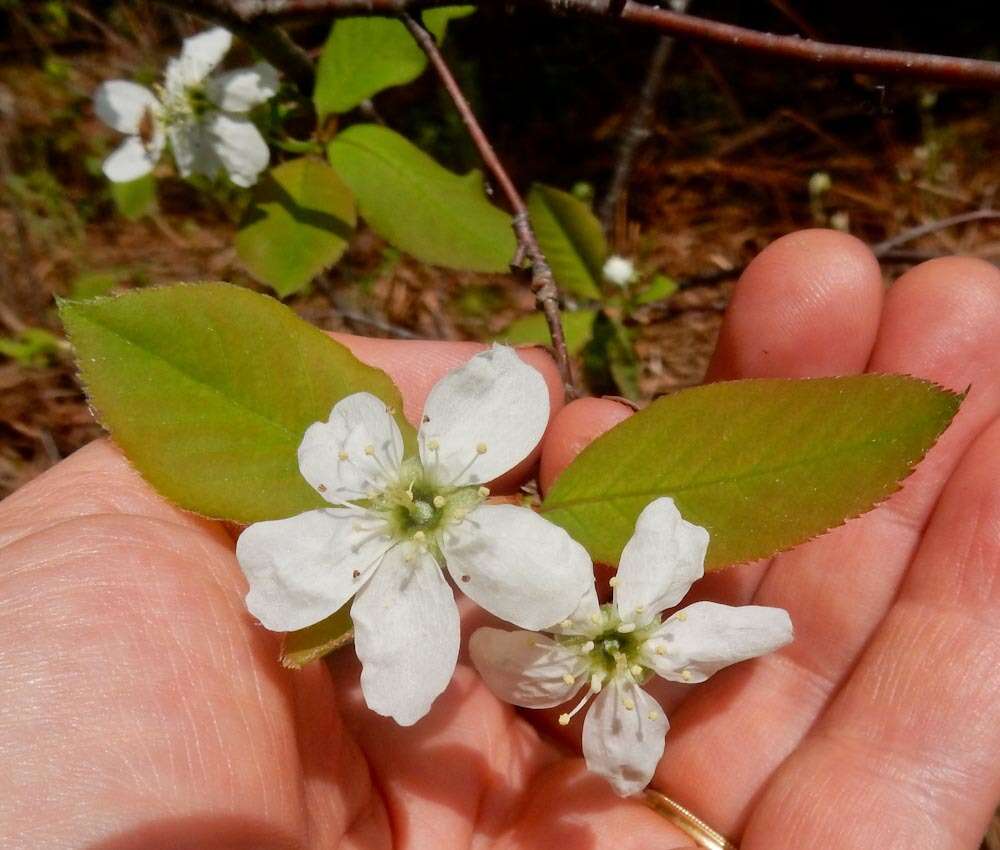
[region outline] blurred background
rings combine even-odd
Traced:
[[[631,396],[640,403],[700,380],[733,284],[746,263],[773,238],[803,227],[836,227],[880,247],[887,282],[920,259],[958,252],[1000,261],[1000,221],[984,217],[895,245],[882,242],[921,224],[1000,205],[1000,94],[817,70],[715,46],[678,42],[666,63],[645,142],[639,147],[626,191],[617,203],[608,233],[614,250],[670,282],[665,295],[617,317],[628,328],[628,375],[591,375],[591,390]],[[167,159],[159,166],[156,198],[137,212],[115,198],[99,164],[121,139],[95,119],[89,98],[100,81],[116,77],[152,83],[183,37],[204,28],[205,22],[149,2],[0,1],[0,495],[8,493],[99,434],[79,389],[55,313],[55,297],[84,297],[174,281],[223,280],[262,289],[241,266],[231,242],[243,203],[237,190],[199,191],[177,177]],[[636,109],[657,35],[609,22],[483,10],[450,25],[447,55],[518,185],[541,181],[602,204],[623,135]],[[489,340],[534,308],[523,279],[442,271],[406,258],[362,226],[343,261],[288,303],[319,327],[378,336]],[[692,2],[691,13],[769,31],[807,35],[830,41],[1000,59],[998,3],[964,1],[935,5],[787,0]],[[454,111],[430,73],[376,98],[383,119],[455,171],[477,167],[477,158]],[[319,20],[291,26],[293,38],[316,56],[330,24]],[[251,56],[240,46],[232,64]]]

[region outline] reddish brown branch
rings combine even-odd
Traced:
[[[667,34],[806,63],[823,68],[845,68],[858,72],[906,77],[966,85],[1000,87],[1000,62],[836,44],[790,36],[776,35],[679,13],[630,0],[626,1],[616,16],[620,4],[603,0],[522,0],[522,5],[540,7],[556,14],[580,14],[606,18],[617,17],[624,21],[653,28]],[[277,19],[322,13],[326,15],[397,15],[436,6],[451,5],[455,0],[229,0],[228,5],[241,20]],[[217,6],[227,0],[208,0],[207,6]]]
[[[531,225],[527,206],[502,164],[431,35],[409,15],[403,14],[401,18],[430,61],[458,111],[484,163],[507,199],[514,213],[512,224],[518,244],[517,252],[512,264],[518,267],[525,257],[530,261],[533,291],[538,305],[546,318],[566,396],[571,399],[578,395],[573,376],[572,366],[565,341],[561,320],[558,289],[549,266]]]

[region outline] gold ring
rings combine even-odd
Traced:
[[[739,848],[709,826],[687,809],[660,792],[648,788],[645,792],[645,801],[647,805],[691,838],[702,850],[739,850]]]

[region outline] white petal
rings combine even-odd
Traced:
[[[585,684],[589,686],[586,665],[578,654],[570,651],[543,634],[525,631],[509,631],[484,627],[476,630],[469,641],[469,650],[473,663],[487,686],[498,698],[515,705],[536,709],[553,707],[567,701]]]
[[[221,164],[214,151],[204,127],[200,121],[174,123],[167,129],[174,158],[180,173],[185,178],[194,175],[202,175],[211,179],[219,173]]]
[[[167,69],[167,82],[187,86],[194,85],[201,82],[221,61],[233,42],[231,33],[223,28],[215,27],[184,40],[179,58],[170,62]]]
[[[445,690],[454,672],[459,648],[459,616],[453,593],[434,560],[426,555],[409,563],[403,559],[408,547],[398,545],[386,557],[372,578],[357,596],[351,610],[355,633],[355,649],[363,667],[361,685],[368,707],[380,714],[391,717],[404,726],[411,725],[426,714],[435,698]]]
[[[600,632],[603,628],[599,601],[595,587],[592,583],[584,593],[572,613],[568,615],[566,619],[554,625],[547,630],[557,634],[572,635],[585,635],[592,636]]]
[[[221,113],[214,113],[205,118],[205,123],[215,155],[221,161],[231,180],[236,186],[247,187],[255,184],[260,173],[267,167],[270,155],[268,147],[256,126],[247,119],[234,117]]]
[[[614,592],[614,602],[620,617],[627,621],[648,621],[659,612],[680,602],[693,583],[703,575],[703,566],[710,535],[705,529],[684,521],[671,498],[659,498],[650,503],[639,516],[634,533],[622,552]]]
[[[113,80],[101,84],[96,90],[93,97],[96,114],[105,124],[122,133],[133,135],[139,134],[144,115],[149,112],[151,116],[158,114],[160,107],[159,103],[152,91],[145,87],[126,80]]]
[[[619,795],[626,796],[639,792],[649,784],[663,752],[665,735],[670,725],[660,705],[633,682],[619,682],[615,679],[597,697],[588,711],[583,728],[583,752],[589,769],[607,779]]]
[[[276,631],[290,631],[313,624],[336,611],[362,586],[390,544],[388,540],[368,535],[352,527],[359,521],[356,512],[322,508],[285,519],[252,524],[239,536],[236,548],[237,559],[251,586],[246,601],[248,609],[269,629]]]
[[[252,67],[235,70],[214,76],[207,81],[206,86],[208,97],[221,109],[232,112],[243,113],[273,97],[279,91],[277,71],[266,62],[260,62]]]
[[[702,682],[719,670],[729,665],[774,651],[793,640],[793,627],[788,613],[783,609],[759,606],[729,606],[711,602],[696,602],[672,616],[651,636],[643,647],[647,663],[662,677],[677,682]],[[663,648],[659,654],[656,647]]]
[[[362,498],[371,490],[380,490],[398,470],[403,455],[403,440],[398,427],[382,401],[372,394],[363,392],[350,395],[335,404],[327,421],[315,423],[308,428],[298,449],[298,461],[301,474],[315,488],[329,499],[343,501]],[[370,446],[372,455],[365,453]],[[341,453],[348,457],[342,460]]]
[[[420,455],[424,465],[441,483],[471,484],[489,482],[506,472],[530,454],[538,444],[548,423],[549,399],[547,387],[540,373],[523,362],[510,347],[495,345],[490,349],[475,356],[467,363],[446,375],[431,390],[426,400],[420,434]]]
[[[138,136],[128,136],[120,146],[105,159],[102,167],[105,175],[113,182],[128,182],[139,178],[151,172],[159,157],[159,152],[149,151]]]
[[[563,530],[527,508],[510,505],[480,505],[462,521],[446,530],[442,546],[448,568],[458,587],[484,609],[522,628],[533,630],[547,629],[572,614],[593,580],[592,563],[586,551]]]

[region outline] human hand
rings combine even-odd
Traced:
[[[261,848],[491,847],[530,850],[562,844],[583,850],[690,846],[689,840],[636,800],[620,800],[572,754],[574,726],[563,729],[546,716],[530,718],[495,700],[464,661],[427,718],[406,729],[363,709],[351,652],[292,674],[279,667],[277,638],[255,625],[242,604],[245,587],[225,528],[170,507],[151,491],[108,443],[100,442],[80,452],[0,504],[0,721],[0,848]],[[877,263],[859,242],[832,232],[804,232],[781,239],[751,265],[736,290],[709,379],[858,373],[867,370],[912,373],[969,393],[959,417],[901,492],[873,512],[772,561],[712,575],[695,585],[698,598],[786,607],[796,625],[796,641],[781,652],[723,671],[705,684],[660,691],[672,725],[655,785],[750,850],[976,847],[1000,789],[1000,392],[1000,273],[978,260],[944,259],[912,269],[884,297]],[[349,340],[357,354],[393,375],[412,413],[436,379],[475,352],[473,345]],[[629,414],[616,402],[587,399],[555,412],[541,449],[540,481],[546,486],[588,441]],[[557,392],[556,372],[538,351],[525,354]]]

